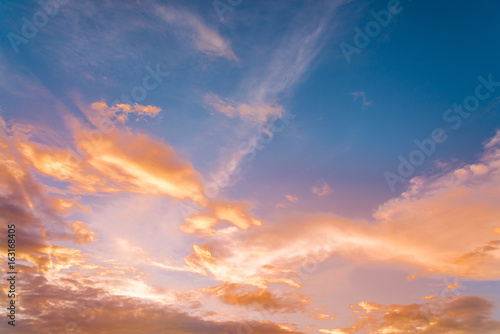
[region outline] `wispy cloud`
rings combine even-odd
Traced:
[[[302,22],[285,32],[280,40],[268,46],[265,59],[256,66],[249,69],[242,82],[238,85],[238,89],[231,94],[234,98],[221,97],[211,92],[206,94],[204,101],[210,108],[231,117],[239,117],[248,124],[244,127],[238,127],[238,132],[227,154],[219,165],[226,166],[231,161],[236,161],[239,168],[243,158],[238,147],[241,143],[240,139],[254,134],[260,129],[273,117],[284,113],[284,100],[303,79],[306,72],[311,69],[311,64],[323,48],[332,31],[333,21],[337,8],[347,1],[324,2],[310,8],[309,18],[305,23],[297,17],[297,22]],[[273,111],[281,113],[276,115]]]
[[[263,123],[268,120],[272,116],[280,117],[283,111],[281,106],[274,106],[266,104],[251,106],[244,103],[237,103],[228,99],[223,99],[212,93],[211,93],[204,96],[204,101],[210,108],[231,118],[238,117],[243,120],[259,123]]]
[[[325,197],[333,193],[333,189],[331,189],[327,182],[323,180],[322,180],[320,185],[318,186],[314,186],[311,188],[311,192],[319,197]]]
[[[311,64],[318,54],[322,50],[325,43],[330,36],[333,18],[336,13],[336,9],[346,1],[337,1],[335,2],[323,3],[314,11],[309,14],[311,18],[307,23],[302,23],[300,27],[295,27],[279,42],[277,47],[272,55],[271,59],[266,65],[264,70],[255,75],[257,77],[250,77],[249,81],[256,83],[252,86],[250,94],[257,100],[262,100],[275,99],[278,93],[288,93],[302,80],[305,73],[310,70]]]
[[[199,51],[207,56],[222,57],[235,61],[239,61],[238,57],[234,54],[229,42],[226,40],[214,29],[205,24],[201,18],[195,14],[182,9],[171,7],[173,6],[163,6],[157,5],[156,9],[161,18],[166,22],[179,29],[181,37],[190,39],[194,47]]]
[[[359,97],[360,99],[361,97],[362,105],[362,109],[365,110],[372,105],[373,101],[368,100],[366,96],[366,93],[362,91],[356,91],[358,92],[353,92],[350,94],[354,97],[354,101],[357,101]]]

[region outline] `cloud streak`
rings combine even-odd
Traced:
[[[491,301],[477,296],[465,296],[456,299],[450,298],[444,302],[432,301],[422,304],[394,305],[385,306],[374,303],[362,302],[352,307],[354,312],[358,315],[358,320],[351,327],[332,329],[321,329],[320,333],[331,334],[352,334],[366,329],[369,333],[410,333],[408,332],[435,334],[442,333],[456,333],[473,334],[477,333],[492,334],[497,332],[500,328],[500,321],[496,321],[492,317],[494,305]]]
[[[169,24],[179,29],[181,37],[190,39],[193,46],[200,52],[211,57],[221,57],[238,62],[239,60],[232,50],[229,42],[222,37],[220,35],[216,30],[207,26],[200,17],[190,12],[171,6],[165,6],[157,5],[156,10],[162,19]]]

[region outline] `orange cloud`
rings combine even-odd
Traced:
[[[170,146],[141,134],[136,134],[125,127],[107,134],[100,133],[93,141],[88,141],[87,137],[90,130],[80,123],[80,128],[76,130],[76,146],[82,148],[81,157],[73,157],[70,152],[66,150],[32,142],[21,142],[16,145],[18,149],[28,163],[39,172],[57,179],[70,182],[72,190],[77,193],[90,193],[103,192],[114,193],[123,191],[150,194],[165,195],[179,199],[190,199],[198,203],[207,203],[202,191],[201,175],[192,168],[191,164],[180,157]]]
[[[194,244],[192,253],[184,259],[187,266],[192,272],[208,276],[208,274],[213,275],[217,281],[224,283],[230,283],[243,284],[256,287],[262,289],[266,289],[270,283],[281,283],[293,287],[301,286],[295,281],[295,276],[288,274],[295,272],[287,270],[271,269],[266,263],[266,259],[262,258],[260,263],[263,264],[258,268],[255,267],[255,263],[241,263],[242,259],[246,257],[248,253],[254,256],[258,254],[251,250],[247,250],[247,254],[242,254],[243,258],[239,259],[224,258],[220,256],[215,256],[209,246],[202,246]],[[217,253],[221,254],[231,252],[231,250],[218,248]]]
[[[41,272],[51,274],[80,265],[87,260],[87,256],[80,250],[56,245],[57,241],[69,240],[76,244],[92,239],[95,233],[86,229],[85,224],[81,222],[74,224],[72,229],[64,217],[74,207],[78,207],[76,200],[59,197],[49,194],[46,187],[39,183],[24,163],[18,159],[20,153],[15,148],[22,146],[17,137],[7,135],[7,126],[0,117],[0,160],[4,163],[0,164],[0,183],[2,190],[0,194],[0,221],[3,225],[16,224],[16,240],[20,246],[16,251],[16,257],[21,260],[27,261]]]
[[[349,333],[339,329],[330,329],[332,330],[326,329],[320,329],[319,331],[320,333],[329,334],[351,334]]]
[[[407,277],[408,280],[413,280],[417,278],[417,277],[421,275],[420,273],[416,273],[418,274],[413,274]]]
[[[211,239],[206,245],[197,245],[197,250],[185,259],[193,272],[202,272],[222,283],[232,283],[252,285],[263,289],[269,287],[269,283],[277,280],[290,286],[300,286],[300,277],[307,277],[312,271],[304,272],[305,268],[313,266],[332,256],[342,257],[358,263],[383,263],[429,275],[442,274],[480,279],[497,279],[500,275],[500,259],[498,255],[498,241],[491,239],[496,236],[492,232],[500,219],[500,149],[492,146],[476,164],[461,167],[466,173],[457,173],[453,170],[439,177],[430,179],[418,178],[413,180],[413,186],[400,197],[390,200],[378,209],[372,222],[363,222],[347,219],[330,214],[298,214],[241,234],[234,230],[227,230]],[[285,268],[295,273],[269,272],[262,269],[270,267]],[[469,168],[480,164],[486,166],[488,173],[478,172],[478,168]]]
[[[426,300],[430,300],[435,299],[438,297],[435,295],[428,295],[430,296],[425,296],[420,299]]]
[[[273,116],[280,118],[283,113],[283,108],[280,106],[275,106],[263,103],[256,105],[250,105],[243,103],[239,103],[229,100],[224,100],[212,93],[204,96],[204,101],[210,108],[231,118],[238,117],[246,121],[265,122]]]
[[[92,242],[96,241],[95,236],[96,238],[97,233],[94,232],[87,229],[87,224],[83,222],[79,221],[76,221],[71,224],[71,229],[75,232],[76,240],[78,244],[83,244]]]
[[[325,197],[333,193],[333,191],[327,183],[323,180],[320,186],[315,186],[311,188],[311,192],[319,197]]]
[[[301,312],[305,310],[305,306],[309,304],[310,299],[302,295],[288,291],[279,296],[274,295],[266,289],[257,289],[253,286],[238,284],[225,283],[219,286],[204,288],[203,291],[209,295],[217,297],[222,301],[227,304],[238,306],[248,307],[250,306],[257,309],[261,309],[271,313],[278,312],[285,312],[290,313]]]
[[[322,331],[322,333],[340,333],[353,334],[364,330],[370,333],[407,333],[414,332],[434,334],[434,333],[493,334],[500,330],[500,322],[492,319],[494,305],[491,301],[475,296],[466,296],[454,299],[449,298],[444,302],[440,300],[432,300],[424,304],[393,305],[387,306],[371,303],[369,313],[361,302],[353,311],[359,316],[354,324],[348,327]]]
[[[23,278],[24,288],[20,300],[24,317],[22,321],[23,333],[54,333],[62,330],[79,332],[83,334],[98,333],[115,333],[132,334],[140,332],[146,334],[154,334],[160,332],[173,332],[181,334],[197,333],[204,334],[236,333],[246,326],[251,327],[254,334],[279,334],[284,333],[299,334],[299,333],[281,329],[278,325],[268,321],[264,322],[250,321],[246,322],[226,321],[215,322],[204,318],[200,313],[201,303],[188,303],[189,314],[179,311],[177,305],[151,300],[145,302],[141,296],[134,297],[109,294],[107,290],[97,286],[92,282],[81,280],[76,277],[65,277],[54,280],[48,280],[42,275],[26,266],[23,270]]]
[[[291,205],[290,203],[295,203],[299,200],[297,196],[291,195],[287,195],[285,196],[287,200],[288,201],[281,202],[275,205],[276,208],[285,208]]]
[[[328,306],[324,305],[320,307],[315,307],[312,312],[309,312],[309,316],[317,320],[333,320],[337,318],[338,314],[333,313],[328,315],[327,311],[327,307]]]
[[[74,117],[66,116],[67,123],[73,134],[79,154],[63,149],[32,141],[25,134],[20,141],[14,132],[15,147],[24,159],[25,164],[39,172],[59,180],[69,182],[68,191],[75,194],[87,194],[128,192],[142,194],[168,196],[176,200],[191,201],[197,206],[193,214],[187,216],[181,230],[186,233],[194,233],[199,230],[206,235],[214,233],[213,227],[224,221],[243,229],[262,225],[262,221],[253,217],[247,211],[251,208],[245,203],[226,203],[222,201],[209,200],[204,193],[204,183],[201,174],[195,170],[190,162],[184,159],[168,144],[144,134],[134,132],[130,128],[116,124],[112,131],[93,130]],[[140,106],[118,105],[110,108],[104,103],[94,103],[91,109],[77,101],[78,104],[91,123],[99,124],[99,115],[95,115],[96,111],[102,114],[114,113],[119,109],[126,112],[155,113],[160,109],[150,106]],[[61,200],[61,205],[69,206],[70,202]]]
[[[201,214],[195,214],[184,219],[184,224],[179,227],[184,233],[190,233],[188,234],[194,233],[198,231],[205,235],[210,235],[216,232],[213,228],[215,226],[220,222],[214,217]]]
[[[47,274],[51,274],[59,272],[64,269],[68,269],[82,264],[88,260],[88,259],[80,250],[66,247],[56,246],[49,244],[50,245],[37,247],[33,246],[24,247],[19,251],[17,253],[18,258],[36,265],[41,272]]]
[[[91,109],[84,108],[87,117],[95,119],[108,119],[110,122],[115,120],[121,123],[127,122],[130,114],[135,114],[141,116],[146,116],[153,117],[157,116],[162,109],[158,107],[150,105],[146,106],[136,103],[132,105],[121,103],[117,104],[113,106],[109,106],[103,102],[95,102],[91,104]]]
[[[224,222],[229,223],[241,229],[245,230],[255,226],[260,226],[264,223],[260,220],[255,218],[249,213],[250,207],[247,203],[241,202],[226,203],[219,201],[213,201],[208,204],[206,208],[198,209],[190,208],[189,210],[185,210],[187,214],[184,220],[184,224],[179,227],[183,232],[192,234],[198,232],[205,236],[211,235],[215,233],[214,227]]]
[[[234,225],[241,229],[247,229],[253,226],[262,226],[263,222],[245,213],[248,209],[247,205],[243,203],[234,203],[230,204],[217,205],[215,208],[215,215],[218,219],[229,222]]]

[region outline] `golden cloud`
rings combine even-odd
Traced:
[[[373,303],[360,303],[352,309],[358,316],[357,322],[348,327],[329,330],[324,330],[323,333],[340,333],[353,334],[363,330],[369,333],[420,333],[439,334],[443,333],[484,334],[494,334],[500,330],[500,322],[492,319],[494,304],[489,300],[476,296],[466,296],[458,298],[434,299],[429,302],[422,304],[394,305],[386,306]],[[368,310],[365,304],[369,305]]]

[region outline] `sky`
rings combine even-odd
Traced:
[[[1,333],[60,333],[335,334],[479,334],[500,334],[500,30],[498,1],[348,0],[211,0],[116,0],[0,0],[0,235],[2,242]],[[10,294],[9,244],[15,239],[15,295]],[[15,301],[15,320],[8,307]]]

